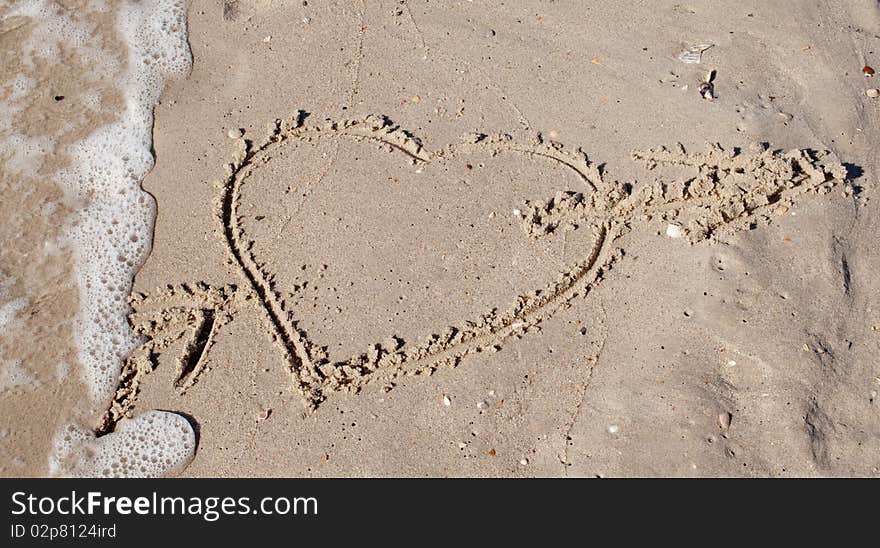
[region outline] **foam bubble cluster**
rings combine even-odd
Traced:
[[[61,175],[69,191],[87,204],[80,212],[78,222],[69,235],[74,245],[82,306],[77,332],[81,348],[80,357],[93,401],[105,402],[112,398],[121,368],[121,361],[139,342],[131,332],[126,320],[128,309],[126,298],[134,274],[149,252],[155,209],[152,199],[139,185],[153,165],[151,150],[152,111],[168,76],[185,74],[191,63],[185,32],[185,6],[183,2],[170,0],[153,0],[124,4],[119,14],[119,29],[128,47],[127,76],[122,87],[126,102],[125,111],[117,122],[103,127],[69,149],[74,163]]]
[[[56,437],[54,454],[50,462],[50,474],[54,476],[79,477],[107,477],[130,478],[158,477],[172,475],[182,470],[194,457],[196,442],[195,433],[187,420],[180,415],[159,411],[149,411],[130,419],[123,419],[113,433],[97,438],[91,430],[70,424]]]
[[[23,387],[28,387],[39,386],[39,381],[32,372],[24,368],[20,360],[5,360],[0,365],[0,395],[4,395],[8,391]]]
[[[168,78],[187,73],[192,62],[186,35],[186,0],[128,0],[118,3],[96,0],[73,7],[53,0],[22,0],[2,9],[4,18],[19,17],[28,23],[29,34],[19,53],[22,74],[11,81],[0,106],[0,152],[10,173],[39,178],[46,163],[62,152],[71,160],[54,175],[72,204],[78,205],[66,234],[73,253],[80,306],[73,329],[92,412],[106,408],[114,395],[124,357],[141,342],[131,331],[126,318],[129,311],[126,298],[134,275],[149,252],[155,213],[153,200],[139,185],[153,165],[152,148],[153,109]],[[39,79],[32,76],[47,66],[60,67],[70,62],[71,56],[82,70],[77,72],[84,95],[81,101],[94,112],[106,107],[102,94],[117,93],[123,102],[115,102],[108,122],[74,143],[67,139],[72,121],[55,118],[60,128],[55,134],[27,135],[12,124],[13,116],[25,111],[29,96],[42,92]],[[180,462],[184,442],[193,448],[191,427],[182,428],[176,419],[151,415],[145,419],[127,422],[127,431],[142,428],[143,432],[128,437],[140,438],[146,446],[137,446],[137,455],[148,454],[158,462],[152,467],[141,464],[133,473],[151,474],[171,462]],[[112,474],[126,462],[136,462],[135,446],[113,435],[90,441],[75,433],[77,427],[60,432],[58,449],[70,454],[81,454],[70,445],[77,441],[120,454],[100,457],[101,465],[76,468],[105,475],[107,462],[117,462]],[[115,36],[108,36],[107,18],[115,19]],[[176,452],[161,457],[162,450]],[[51,459],[60,463],[59,454]]]

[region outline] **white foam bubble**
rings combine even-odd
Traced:
[[[36,86],[36,80],[25,75],[21,74],[17,74],[11,84],[10,96],[7,100],[14,104],[20,102],[26,95],[34,90]]]
[[[24,367],[20,360],[4,360],[0,362],[0,396],[9,391],[15,389],[28,388],[32,389],[40,386],[39,381],[31,371]]]
[[[28,305],[28,299],[24,297],[16,298],[10,298],[8,292],[13,280],[0,274],[0,334],[12,333],[20,329],[21,321],[18,319],[21,311]],[[0,342],[0,394],[10,389],[23,386],[36,385],[36,378],[27,370],[23,368],[19,360],[11,360],[4,356],[4,346]]]
[[[11,329],[18,314],[28,304],[28,300],[23,297],[4,302],[0,302],[0,332],[5,332]]]
[[[161,411],[149,411],[130,419],[123,419],[113,433],[97,438],[92,431],[70,424],[55,438],[55,449],[50,460],[50,475],[73,477],[111,477],[132,478],[155,477],[172,475],[182,470],[193,459],[196,442],[195,433],[187,420],[180,415]]]

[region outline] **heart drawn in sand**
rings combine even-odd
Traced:
[[[379,380],[387,385],[400,376],[429,373],[442,364],[454,364],[467,354],[495,348],[507,336],[524,332],[553,313],[575,295],[586,292],[613,256],[608,233],[617,227],[608,215],[626,193],[605,183],[599,169],[580,151],[573,155],[548,144],[521,145],[506,137],[475,135],[461,143],[431,153],[420,142],[384,118],[374,117],[364,120],[314,127],[301,126],[286,132],[279,124],[273,138],[257,148],[243,151],[247,162],[232,168],[223,203],[225,233],[231,253],[263,303],[266,314],[286,357],[298,386],[312,405],[320,403],[330,391],[359,388]],[[437,164],[460,166],[469,171],[478,166],[483,169],[496,156],[522,155],[530,162],[549,164],[562,170],[581,187],[558,195],[519,214],[525,226],[544,228],[533,234],[553,232],[563,219],[550,219],[555,214],[590,234],[578,259],[563,273],[548,271],[547,278],[531,291],[507,296],[508,311],[499,313],[496,306],[483,305],[483,313],[458,322],[453,319],[416,337],[413,345],[393,336],[369,345],[368,350],[347,359],[330,360],[325,348],[312,340],[300,325],[296,306],[290,306],[278,287],[282,274],[273,269],[268,248],[252,235],[256,224],[247,220],[266,219],[258,208],[243,214],[251,186],[284,186],[289,181],[276,174],[260,178],[258,173],[269,170],[273,163],[282,162],[282,149],[291,149],[291,143],[315,143],[350,139],[363,144],[359,151],[364,154],[393,154],[405,159],[435,184],[450,185],[450,179],[437,183],[441,170],[430,171]],[[518,239],[528,241],[529,234],[518,231]],[[406,220],[411,214],[405,207],[399,213]],[[358,200],[368,190],[356,189]],[[291,161],[295,164],[301,158],[295,154]],[[431,315],[430,310],[421,310],[422,315]],[[536,182],[524,180],[525,187]],[[282,173],[291,171],[286,165]]]
[[[792,206],[795,198],[807,192],[823,193],[845,179],[845,170],[827,154],[795,150],[784,154],[761,147],[747,153],[711,145],[705,153],[688,154],[681,145],[633,155],[657,174],[653,183],[637,186],[608,180],[582,150],[569,151],[554,142],[519,143],[505,135],[474,135],[434,152],[383,116],[309,126],[300,112],[287,123],[278,119],[262,144],[240,139],[237,155],[228,165],[219,205],[225,243],[246,284],[217,288],[198,283],[132,297],[134,330],[149,340],[126,361],[116,399],[104,419],[108,429],[133,406],[140,379],[157,365],[155,356],[180,337],[189,340],[178,367],[178,387],[185,391],[206,368],[206,355],[218,330],[242,306],[253,302],[262,308],[296,386],[313,409],[335,391],[358,390],[374,382],[390,388],[400,376],[429,374],[442,364],[455,365],[470,353],[498,348],[509,336],[520,336],[566,306],[575,296],[586,296],[612,264],[623,256],[615,241],[636,221],[664,220],[676,229],[667,233],[685,236],[693,243],[763,223]],[[457,178],[440,174],[453,168],[489,168],[489,177],[476,180],[488,189],[507,164],[514,166],[503,184],[520,184],[521,192],[548,182],[529,179],[552,173],[551,186],[559,189],[548,199],[526,200],[519,213],[518,246],[564,231],[581,234],[575,258],[531,289],[507,296],[508,310],[486,304],[482,314],[430,328],[412,343],[391,337],[348,359],[334,359],[303,330],[290,286],[300,289],[286,271],[276,271],[278,259],[298,250],[285,247],[287,226],[300,212],[280,201],[262,200],[259,207],[251,205],[248,192],[296,192],[288,175],[302,154],[321,152],[328,142],[335,152],[343,141],[360,142],[359,154],[384,154],[405,160],[414,170],[450,186]],[[364,189],[342,187],[322,196],[326,202],[336,192],[353,191],[355,205]],[[326,158],[313,186],[320,188],[327,174]],[[669,166],[689,174],[668,178],[661,171]],[[403,208],[395,214],[405,219],[416,210]],[[532,164],[544,166],[536,173],[529,172]]]

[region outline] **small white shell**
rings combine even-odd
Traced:
[[[679,238],[683,236],[683,230],[679,225],[675,224],[668,224],[666,230],[666,235],[671,238]]]
[[[713,44],[698,44],[700,45],[695,45],[688,48],[679,54],[678,59],[682,62],[688,64],[695,64],[700,63],[702,53],[713,46]]]

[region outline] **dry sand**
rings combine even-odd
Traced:
[[[135,279],[132,325],[147,341],[128,358],[116,400],[102,421],[107,429],[121,416],[158,408],[183,413],[197,427],[199,447],[184,476],[782,476],[877,475],[880,470],[878,264],[876,179],[879,101],[864,92],[880,83],[861,74],[862,65],[880,65],[880,6],[868,0],[787,6],[764,2],[497,2],[194,0],[187,13],[194,68],[187,78],[169,83],[154,115],[155,167],[142,184],[159,204],[152,251]],[[40,474],[39,450],[21,450],[25,443],[46,444],[39,402],[14,417],[13,442],[0,440],[23,464],[5,474]],[[677,55],[694,44],[714,44],[697,64],[684,64]],[[714,69],[714,103],[701,98],[697,88]],[[82,388],[62,382],[61,401]]]

